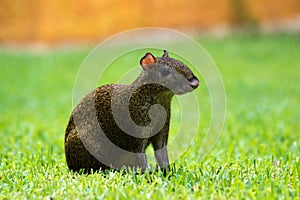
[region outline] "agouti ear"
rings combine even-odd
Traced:
[[[168,52],[167,50],[164,50],[164,53],[162,57],[167,58],[169,57]]]
[[[153,64],[157,61],[156,60],[154,56],[150,53],[146,53],[144,57],[140,60],[140,65],[144,68],[142,69],[147,69],[148,67],[148,65]]]

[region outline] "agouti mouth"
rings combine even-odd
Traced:
[[[189,83],[190,86],[194,89],[196,89],[199,85],[199,81],[196,77],[192,77],[194,78],[188,79]]]

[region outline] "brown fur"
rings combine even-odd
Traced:
[[[169,169],[169,163],[167,151],[167,145],[170,121],[171,109],[171,101],[174,94],[182,94],[191,91],[197,87],[199,82],[189,68],[179,61],[169,57],[166,50],[162,58],[155,58],[151,53],[147,53],[141,60],[143,71],[132,84],[126,85],[111,84],[102,86],[97,88],[83,98],[71,114],[65,133],[65,153],[67,162],[69,169],[76,171],[83,169],[88,172],[92,169],[94,170],[114,168],[118,169],[122,166],[140,168],[144,171],[147,167],[147,162],[145,150],[149,144],[152,144],[155,151],[155,156],[160,167],[164,169]],[[114,106],[112,98],[113,94],[117,98],[115,105],[124,105],[128,104],[129,113],[131,118],[135,124],[141,127],[147,127],[151,123],[156,127],[165,117],[158,112],[149,113],[151,106],[158,104],[164,107],[166,119],[160,131],[156,134],[149,131],[154,129],[141,129],[141,137],[136,137],[128,134],[120,128],[113,115],[112,106]],[[121,153],[117,153],[111,148],[108,141],[125,151],[132,154]],[[127,124],[125,112],[120,109],[118,113],[124,120],[124,124]],[[184,77],[181,78],[171,71],[173,70]],[[106,158],[106,162],[98,158]],[[150,78],[153,83],[147,83]],[[129,103],[126,97],[130,95]],[[149,137],[144,137],[145,134],[149,134]],[[88,144],[89,149],[85,148]]]

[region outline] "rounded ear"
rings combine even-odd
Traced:
[[[164,53],[162,57],[167,58],[169,57],[168,52],[167,50],[164,50]]]
[[[140,65],[144,68],[142,69],[147,69],[148,67],[148,65],[153,64],[156,62],[156,58],[150,53],[146,53],[144,57],[140,60]]]

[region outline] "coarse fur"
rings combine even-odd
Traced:
[[[103,170],[112,168],[119,169],[122,167],[141,168],[144,172],[147,168],[147,161],[145,150],[148,145],[152,144],[155,152],[156,159],[160,168],[169,170],[169,162],[167,148],[171,110],[171,100],[174,95],[189,92],[198,87],[199,81],[189,68],[181,62],[169,57],[168,53],[165,49],[163,56],[155,58],[151,53],[146,53],[140,62],[143,69],[141,73],[133,83],[128,85],[112,84],[102,86],[97,88],[84,97],[72,112],[65,133],[65,151],[66,159],[69,169],[74,171],[78,171],[82,169],[86,172],[93,170]],[[158,110],[153,109],[155,105],[161,105]],[[128,133],[128,131],[133,132],[138,135]],[[164,113],[160,112],[163,107]],[[128,110],[129,115],[126,114]]]

